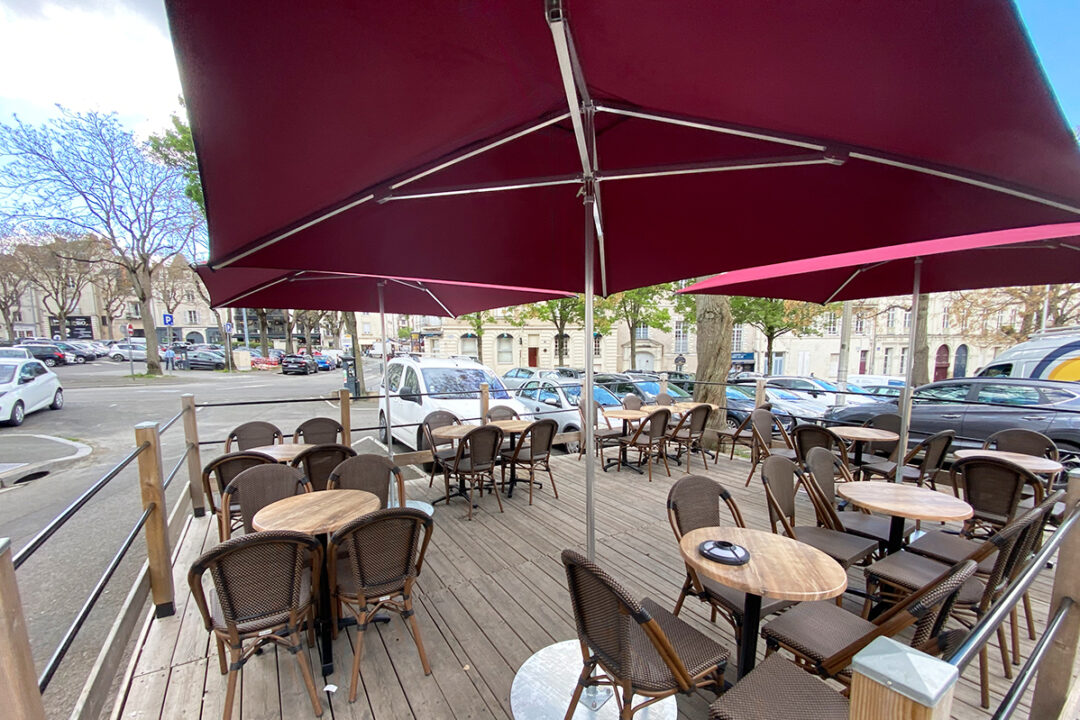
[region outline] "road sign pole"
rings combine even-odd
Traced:
[[[124,326],[127,339],[130,372],[133,379],[135,375],[134,370],[134,363],[133,359],[134,353],[134,345],[131,339],[132,329],[131,323]]]

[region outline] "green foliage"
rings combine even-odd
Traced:
[[[735,296],[731,298],[731,308],[733,320],[736,324],[748,324],[758,329],[770,340],[790,332],[798,336],[819,334],[814,325],[815,319],[829,308],[810,303],[778,299]]]
[[[171,115],[172,128],[150,136],[149,141],[149,149],[152,155],[166,165],[181,170],[185,183],[185,193],[206,215],[205,201],[199,173],[198,163],[190,127],[185,120],[176,114]],[[179,100],[184,107],[183,97]]]
[[[398,339],[410,340],[412,331],[408,328],[402,327],[398,329]]]
[[[673,292],[673,302],[676,312],[681,315],[686,322],[696,326],[697,323],[697,296],[693,295],[681,294]],[[673,291],[697,282],[700,278],[692,278],[683,282],[675,284]]]
[[[672,293],[674,286],[670,283],[634,289],[615,294],[601,301],[606,314],[626,323],[632,334],[636,327],[646,326],[658,329],[664,332],[670,332],[671,313],[665,308],[659,307],[659,303]]]
[[[481,311],[462,315],[459,319],[468,325],[478,338],[482,338],[484,331],[484,326],[493,321],[494,315],[488,311]]]

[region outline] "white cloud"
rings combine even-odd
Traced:
[[[170,113],[177,109],[180,86],[170,39],[150,19],[119,3],[97,2],[92,9],[48,3],[38,6],[33,13],[19,12],[12,7],[0,5],[0,100],[10,107],[31,107],[47,115],[54,115],[56,103],[75,110],[94,110],[117,113],[141,135],[167,124]]]

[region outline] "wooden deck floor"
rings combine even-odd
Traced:
[[[552,643],[576,637],[559,554],[562,549],[584,547],[584,466],[571,455],[553,460],[560,497],[556,501],[547,482],[529,507],[527,492],[517,492],[500,515],[493,498],[487,495],[468,523],[463,500],[436,508],[435,529],[417,592],[417,614],[433,672],[426,678],[405,625],[398,618],[367,631],[361,668],[362,692],[355,704],[346,702],[355,631],[340,634],[333,650],[337,671],[325,681],[341,688],[325,694],[324,719],[512,718],[509,697],[515,671],[532,653]],[[215,651],[187,589],[186,570],[201,551],[216,543],[216,531],[208,518],[192,519],[181,540],[176,561],[177,614],[154,622],[134,655],[130,682],[122,689],[114,716],[143,719],[220,719],[226,680],[219,673]],[[670,484],[685,471],[672,464],[673,479],[654,469],[653,483],[632,472],[597,473],[597,560],[633,592],[672,607],[685,574],[666,515],[665,500]],[[289,720],[314,717],[296,667],[288,654],[268,650],[246,664],[233,718]],[[767,516],[760,482],[743,487],[749,465],[737,457],[708,471],[732,491],[749,525],[766,529]],[[953,711],[956,718],[990,717],[978,707],[977,663],[971,664],[957,688]],[[700,603],[690,600],[681,617],[735,649],[731,631],[723,621],[713,626]],[[1034,613],[1039,626],[1045,621],[1052,571],[1046,571],[1033,588]],[[678,698],[681,718],[705,718],[710,695]],[[1007,684],[995,648],[991,649],[992,704],[996,705]],[[440,494],[420,478],[408,482],[408,497],[433,500]],[[863,588],[862,569],[854,568],[850,576],[851,587]],[[1032,644],[1022,631],[1023,651],[1026,655]],[[311,649],[312,666],[318,668],[316,651]],[[1026,717],[1027,701],[1015,717]]]

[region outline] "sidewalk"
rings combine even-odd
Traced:
[[[8,486],[27,475],[45,470],[60,462],[68,462],[85,456],[91,452],[90,446],[78,442],[45,435],[25,434],[5,434],[0,437],[0,487]]]

